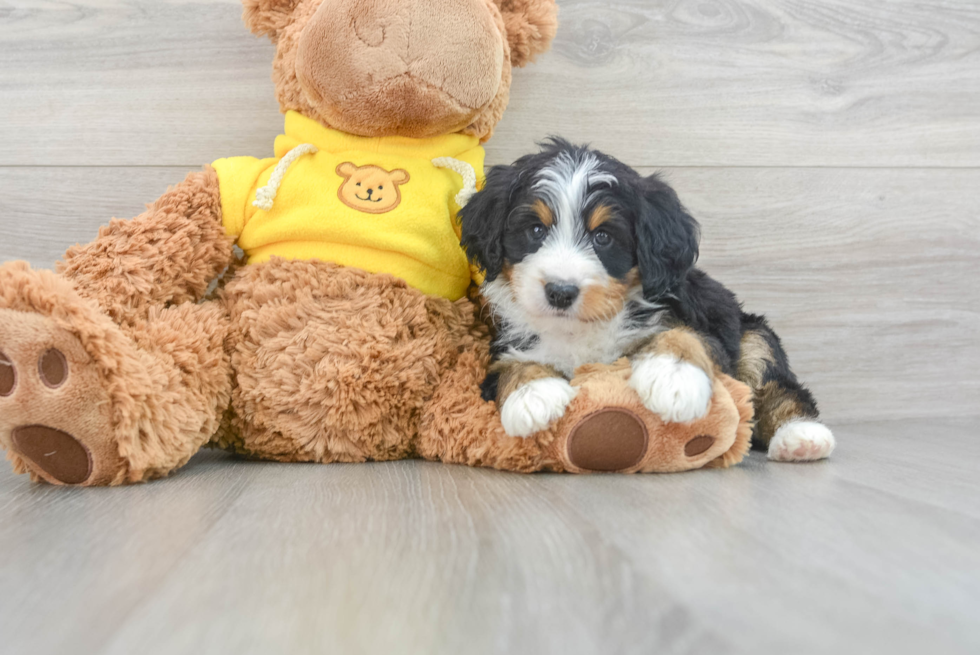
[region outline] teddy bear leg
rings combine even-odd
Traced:
[[[564,468],[550,446],[554,436],[549,429],[527,438],[510,436],[504,431],[496,403],[482,399],[480,386],[487,372],[489,339],[485,334],[469,334],[459,344],[460,355],[454,367],[446,369],[431,399],[425,406],[420,428],[418,452],[423,458],[450,463],[520,472],[532,472],[544,470],[560,471]]]
[[[625,359],[613,365],[582,367],[572,382],[579,392],[553,430],[554,436],[549,442],[550,455],[561,462],[565,470],[572,472],[674,472],[710,466],[730,466],[740,461],[748,449],[752,416],[751,393],[748,387],[726,376],[717,376],[712,379],[711,401],[703,416],[686,422],[669,422],[647,407],[630,383],[630,363]]]
[[[232,240],[223,231],[218,177],[209,165],[202,171],[189,173],[185,180],[174,186],[148,207],[147,211],[131,220],[115,219],[100,229],[98,237],[92,243],[71,247],[58,265],[58,272],[71,282],[81,296],[93,300],[119,324],[145,316],[150,307],[197,301],[203,297],[210,284],[233,260]]]
[[[695,332],[685,328],[674,328],[659,334],[629,360],[624,359],[611,367],[593,367],[580,371],[575,382],[580,390],[577,406],[568,409],[559,428],[564,444],[561,453],[572,471],[675,471],[701,467],[728,451],[734,443],[741,416],[739,409],[716,371],[705,344]],[[597,409],[588,411],[590,404]]]
[[[29,472],[33,480],[62,485],[104,486],[137,482],[164,475],[183,464],[214,433],[230,397],[230,367],[223,346],[228,320],[218,304],[184,304],[168,308],[149,308],[146,317],[122,328],[111,320],[94,301],[82,297],[67,280],[49,271],[32,271],[26,264],[17,262],[0,266],[0,444],[17,473]]]
[[[269,262],[242,267],[222,291],[232,322],[229,342],[236,379],[233,401],[236,439],[226,445],[246,455],[279,461],[346,462],[399,459],[414,455],[420,412],[444,370],[451,369],[457,356],[455,332],[466,331],[449,300],[428,297],[395,278],[317,261],[290,261],[274,258]]]

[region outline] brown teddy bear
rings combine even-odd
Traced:
[[[55,274],[17,262],[0,266],[0,441],[15,471],[58,485],[117,485],[166,476],[207,444],[253,457],[281,461],[349,462],[414,457],[517,470],[669,471],[739,462],[747,448],[752,405],[745,385],[719,376],[710,415],[690,425],[665,425],[644,409],[627,385],[628,365],[587,367],[573,382],[582,391],[558,424],[528,440],[504,435],[493,404],[481,401],[479,387],[488,357],[488,333],[467,297],[472,272],[459,244],[458,211],[482,178],[483,148],[508,103],[512,66],[522,66],[548,47],[557,27],[555,0],[244,0],[244,19],[254,33],[268,35],[277,45],[273,79],[287,125],[270,159],[221,159],[169,190],[135,220],[112,220],[91,244],[70,248]],[[208,297],[209,284],[224,273],[219,290]],[[244,251],[247,263],[235,259],[235,243]]]

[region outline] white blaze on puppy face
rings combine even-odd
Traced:
[[[585,212],[591,200],[594,187],[601,184],[614,185],[617,181],[614,176],[600,170],[598,160],[590,154],[576,158],[567,153],[561,153],[551,164],[540,172],[534,190],[539,193],[551,214],[551,224],[547,235],[538,249],[513,266],[511,282],[515,299],[530,315],[580,318],[583,311],[583,299],[588,297],[589,289],[596,286],[607,287],[614,283],[590,243],[590,233]],[[578,287],[579,295],[575,302],[565,310],[556,309],[549,304],[545,289],[548,282]]]

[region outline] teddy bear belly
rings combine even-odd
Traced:
[[[232,397],[236,449],[253,456],[284,461],[361,461],[405,458],[412,453],[421,411],[443,373],[454,365],[468,324],[460,308],[446,299],[430,297],[391,277],[317,261],[293,261],[275,258],[267,262],[239,269],[223,293],[231,321],[229,344],[237,382]]]

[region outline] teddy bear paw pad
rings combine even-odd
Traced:
[[[567,442],[567,460],[574,466],[585,471],[608,472],[623,471],[639,465],[647,453],[649,437],[646,426],[633,412],[623,409],[608,409],[591,414],[580,421],[570,432]]]
[[[111,477],[118,466],[118,455],[108,410],[110,401],[94,364],[76,336],[36,314],[0,309],[0,446],[10,450],[15,459],[22,461],[35,477],[54,484],[76,485],[93,482],[95,478]]]
[[[64,484],[71,485],[84,483],[92,474],[92,455],[87,448],[67,432],[39,425],[17,427],[11,433],[13,445],[19,453],[47,474]]]

